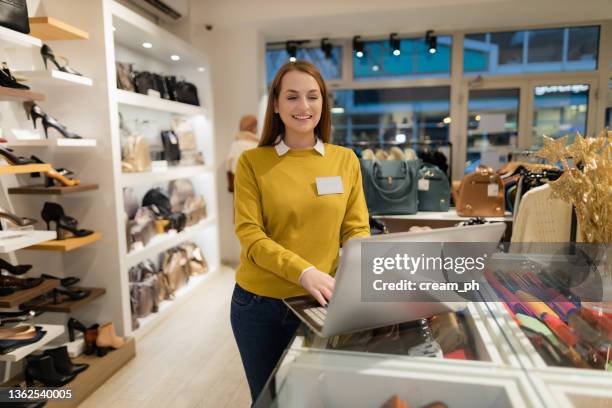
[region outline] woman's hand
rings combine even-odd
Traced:
[[[314,267],[311,267],[303,272],[300,278],[300,283],[324,308],[332,296],[334,290],[335,280],[332,276],[319,270]]]

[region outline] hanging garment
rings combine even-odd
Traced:
[[[518,209],[518,213],[513,226],[513,232],[511,242],[516,243],[545,243],[568,242],[570,238],[570,229],[571,223],[572,205],[560,199],[550,199],[552,191],[549,185],[546,184],[539,187],[533,188],[522,196]]]

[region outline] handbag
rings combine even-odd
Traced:
[[[174,90],[176,97],[176,101],[193,105],[200,106],[197,87],[193,84],[185,81],[178,81],[175,85]]]
[[[418,160],[409,161],[405,160],[388,160],[384,161],[372,160],[360,160],[362,173],[364,192],[370,215],[411,214],[415,214],[418,209],[417,184],[417,174],[420,163]]]
[[[131,187],[126,187],[123,191],[124,205],[124,209],[128,219],[133,219],[137,212],[139,207],[139,201],[134,191]]]
[[[133,79],[133,83],[135,88],[137,92],[142,94],[149,95],[149,90],[153,90],[159,93],[160,97],[165,99],[169,99],[169,96],[165,80],[162,76],[146,71],[135,72]]]
[[[186,242],[180,246],[187,256],[189,273],[192,276],[204,274],[208,271],[208,265],[203,255],[201,248],[192,242]]]
[[[203,196],[195,196],[187,199],[184,206],[183,212],[186,217],[186,225],[189,226],[196,224],[200,221],[205,218],[207,214],[206,207],[206,203]]]
[[[149,189],[143,198],[142,203],[142,207],[156,207],[151,209],[156,216],[160,218],[167,218],[172,212],[171,207],[170,200],[166,194],[160,190],[162,189],[160,187]]]
[[[195,193],[193,183],[188,179],[178,179],[170,182],[169,187],[169,191],[171,207],[172,212],[181,212],[185,207],[185,202],[190,198],[194,197]]]
[[[138,246],[147,244],[150,240],[150,239],[156,235],[155,222],[155,216],[151,209],[146,207],[142,207],[135,213],[134,220],[128,221],[127,228],[128,234],[128,245],[130,250],[134,250]]]
[[[169,293],[173,295],[177,290],[184,286],[187,282],[189,275],[187,268],[188,260],[184,252],[176,248],[166,251],[163,256],[162,267],[163,274],[167,277],[168,289]]]
[[[130,288],[130,297],[133,313],[137,317],[144,317],[153,312],[157,312],[159,303],[158,301],[157,284],[158,276],[154,275],[149,275],[146,279],[140,282],[130,282],[129,286]]]
[[[145,137],[137,133],[131,135],[126,138],[122,149],[122,172],[141,172],[150,171],[152,162],[148,143]]]
[[[504,187],[500,176],[493,172],[492,168],[482,165],[477,167],[476,171],[465,176],[459,187],[456,206],[458,215],[470,217],[474,216],[489,217],[499,217],[503,216],[505,212],[504,191]]]
[[[134,92],[135,91],[133,79],[133,75],[132,68],[133,64],[128,63],[116,62],[116,66],[117,88],[120,89]]]
[[[418,197],[419,203],[418,207],[419,211],[428,211],[445,212],[449,210],[450,204],[450,187],[448,179],[446,175],[441,169],[434,165],[424,163],[419,170],[418,193]]]
[[[161,131],[161,136],[164,152],[164,159],[170,162],[176,162],[180,161],[181,157],[181,151],[179,145],[178,139],[175,133],[171,130]]]
[[[26,34],[30,33],[27,5],[26,0],[0,0],[0,26],[1,26]]]

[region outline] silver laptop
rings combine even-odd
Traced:
[[[362,302],[361,297],[361,243],[367,242],[500,242],[506,227],[506,223],[492,223],[480,225],[435,229],[424,231],[386,234],[365,238],[352,239],[343,247],[343,251],[336,274],[334,293],[327,307],[321,307],[316,300],[309,295],[284,299],[285,304],[312,330],[321,337],[329,337],[335,335],[411,321],[450,311],[456,311],[465,308],[465,300],[457,295],[457,302],[444,302],[440,301],[424,302]]]

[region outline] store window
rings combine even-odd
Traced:
[[[568,134],[571,141],[577,132],[583,135],[586,135],[589,91],[589,85],[585,84],[575,84],[573,85],[543,86],[535,86],[534,91],[533,140],[534,145],[538,146],[542,144],[542,135],[554,138],[558,138]]]
[[[308,61],[312,63],[319,69],[325,80],[336,80],[341,79],[342,73],[342,46],[333,46],[330,58],[327,58],[324,52],[319,48],[297,48],[296,59]],[[271,84],[276,73],[280,67],[289,61],[289,56],[285,48],[270,48],[266,50],[266,74],[267,84]]]
[[[399,88],[355,90],[336,90],[332,92],[332,142],[338,144],[350,144],[356,142],[370,141],[403,143],[410,142],[437,141],[448,141],[450,119],[449,115],[450,87],[446,86],[439,87]]]
[[[534,72],[566,72],[596,70],[597,64],[599,37],[599,27],[595,26],[583,27],[562,28],[471,34],[465,35],[464,46],[464,70],[466,74],[475,75],[492,75],[515,74]]]
[[[438,36],[436,52],[431,54],[424,38],[406,38],[400,40],[400,55],[394,55],[393,50],[388,40],[368,41],[364,42],[364,55],[360,58],[353,54],[353,77],[357,80],[368,80],[375,79],[380,80],[401,78],[405,79],[425,77],[450,77],[452,36]]]
[[[464,170],[466,174],[473,172],[479,164],[497,168],[501,167],[507,160],[509,153],[516,149],[518,140],[518,118],[520,95],[520,89],[493,89],[489,90],[473,90],[469,92],[468,115],[467,144],[466,162]]]

